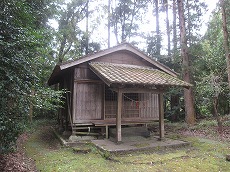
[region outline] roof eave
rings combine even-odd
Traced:
[[[61,71],[60,65],[56,65],[48,81],[48,85],[50,86],[59,83],[57,81],[57,77],[58,77]]]

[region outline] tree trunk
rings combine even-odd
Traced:
[[[228,39],[229,37],[227,27],[227,21],[226,17],[225,4],[225,0],[220,0],[222,15],[222,24],[224,39],[224,45],[226,58],[227,68],[228,79],[229,89],[230,87],[230,58],[229,47],[229,43]]]
[[[189,57],[187,44],[186,35],[185,23],[184,10],[183,0],[177,0],[178,8],[179,19],[180,31],[180,40],[181,48],[182,66],[182,72],[184,81],[188,82],[189,84],[191,81],[190,70]],[[195,121],[195,115],[194,100],[193,96],[194,98],[193,92],[191,87],[188,89],[184,89],[184,93],[185,109],[185,121],[190,125],[194,125]]]
[[[158,0],[155,0],[155,4],[156,16],[156,40],[157,38],[156,47],[156,55],[160,55],[161,42],[160,37],[159,21],[159,11]]]
[[[190,47],[191,43],[191,21],[190,17],[191,19],[190,10],[189,0],[187,0],[186,4],[187,8],[187,14],[188,12],[187,17],[187,23],[188,37],[188,44]]]
[[[86,9],[86,50],[85,54],[88,54],[89,42],[89,32],[88,29],[89,31],[88,26],[89,20],[88,22],[89,16],[89,12],[88,8],[89,4],[88,6],[89,2],[89,0],[87,0]]]
[[[222,122],[218,114],[217,106],[218,102],[218,97],[213,97],[213,111],[214,109],[213,115],[216,119],[217,121],[218,127],[218,131],[221,135],[223,133],[223,129]]]
[[[122,14],[123,14],[122,27],[122,29],[121,42],[122,43],[126,41],[125,32],[125,26],[126,22],[125,13],[124,10]]]
[[[111,15],[110,12],[111,0],[108,0],[108,48],[110,48],[110,19]]]
[[[179,95],[178,94],[176,95],[171,95],[170,99],[170,103],[171,111],[174,112],[171,116],[171,120],[174,121],[174,122],[179,120],[180,109],[178,108],[179,104]],[[175,109],[176,106],[176,111]]]
[[[164,3],[166,15],[166,23],[167,37],[167,41],[168,47],[167,52],[168,50],[168,55],[169,57],[171,53],[171,49],[170,42],[171,44],[170,39],[170,33],[169,22],[168,7],[168,0],[164,0]]]
[[[175,59],[177,47],[177,32],[176,17],[176,11],[177,13],[176,8],[176,0],[173,0],[173,58]]]

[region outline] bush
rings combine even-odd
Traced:
[[[1,114],[0,119],[0,136],[1,140],[0,145],[0,154],[3,153],[10,152],[8,151],[13,151],[15,148],[15,143],[17,139],[17,137],[22,130],[23,130],[23,126],[21,124],[18,120],[7,117],[7,115],[5,115]]]

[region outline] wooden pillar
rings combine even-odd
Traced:
[[[66,132],[68,129],[68,104],[69,100],[68,99],[68,94],[67,96],[68,93],[69,92],[65,93],[66,94],[65,97],[66,98],[65,103],[64,113],[65,117],[65,128],[64,128]],[[68,79],[64,78],[64,88],[68,90],[68,87],[67,80]]]
[[[109,137],[109,126],[107,125],[105,126],[106,132],[105,130],[106,134],[106,139],[110,138]]]
[[[116,124],[116,139],[117,143],[121,142],[122,138],[121,140],[121,118],[122,102],[122,93],[120,89],[118,89],[117,98],[117,102],[118,104],[117,109]]]
[[[72,103],[72,118],[73,124],[74,122],[76,119],[75,120],[76,115],[75,112],[76,114],[75,106],[76,108],[77,100],[77,96],[76,98],[77,92],[76,94],[77,86],[77,82],[75,81],[73,81],[73,89],[72,100],[73,98]]]
[[[159,138],[160,140],[164,138],[164,108],[163,101],[164,103],[163,98],[163,93],[159,93],[161,94],[158,94],[159,109],[159,132],[160,130],[159,134],[160,132]]]

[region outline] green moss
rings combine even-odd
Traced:
[[[36,165],[38,170],[47,172],[88,171],[93,171],[97,172],[104,171],[123,171],[132,172],[138,171],[142,172],[167,171],[187,171],[191,172],[202,171],[229,171],[230,167],[230,163],[225,160],[225,155],[230,152],[230,145],[207,139],[200,139],[192,137],[183,138],[183,139],[192,143],[192,147],[179,148],[163,150],[150,151],[146,153],[140,152],[119,155],[109,154],[104,154],[104,156],[94,147],[92,145],[88,145],[82,148],[92,148],[92,151],[86,154],[75,154],[72,148],[61,147],[55,140],[55,137],[48,139],[42,139],[42,134],[49,132],[42,130],[36,130],[25,145],[28,156],[36,160]],[[143,146],[141,143],[135,146]]]

